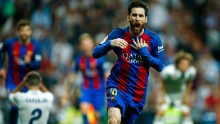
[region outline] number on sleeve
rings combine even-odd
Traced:
[[[34,121],[39,119],[40,118],[42,114],[42,110],[38,108],[37,108],[33,110],[31,114],[32,116],[32,117],[29,122],[29,124],[33,124]]]

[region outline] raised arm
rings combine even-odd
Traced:
[[[11,92],[14,93],[14,94],[18,92],[22,92],[21,91],[23,88],[23,86],[24,88],[26,83],[27,77],[28,76],[25,76],[21,83]]]
[[[42,92],[48,92],[48,89],[44,86],[45,85],[41,82],[40,81],[39,88]]]

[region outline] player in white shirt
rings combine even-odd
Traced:
[[[196,75],[196,70],[194,66],[192,66],[192,64],[193,58],[191,54],[181,51],[176,54],[174,61],[174,64],[171,64],[165,67],[163,71],[161,73],[161,94],[159,100],[159,104],[156,117],[155,118],[154,124],[164,124],[164,122],[163,117],[165,112],[170,106],[172,104],[178,109],[180,110],[183,116],[183,124],[193,124],[193,122],[190,116],[189,99],[190,94],[191,90],[192,82],[195,79]]]
[[[52,107],[54,96],[46,89],[41,81],[42,80],[40,74],[34,71],[32,71],[27,74],[24,79],[9,96],[10,101],[18,106],[18,124],[46,124],[48,120],[49,114]],[[26,92],[20,92],[21,90],[25,85],[28,89],[28,91]]]

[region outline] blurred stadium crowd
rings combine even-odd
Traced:
[[[21,19],[30,19],[33,27],[33,37],[37,39],[40,43],[43,56],[42,66],[40,70],[46,85],[55,95],[55,99],[54,108],[48,121],[52,124],[68,124],[72,122],[76,124],[80,123],[81,119],[81,114],[79,110],[78,96],[79,94],[78,88],[80,78],[76,80],[70,91],[67,90],[67,77],[71,70],[74,63],[73,57],[79,52],[78,45],[78,38],[83,33],[90,33],[98,44],[113,28],[126,26],[127,6],[130,0],[0,0],[0,41],[2,42],[7,38],[16,35],[16,23]],[[220,0],[144,0],[149,4],[148,22],[147,27],[151,29],[159,34],[164,44],[166,57],[165,60],[166,65],[173,62],[173,58],[176,52],[181,49],[192,53],[195,59],[193,64],[196,68],[198,72],[197,77],[193,84],[193,93],[191,97],[192,117],[195,122],[199,123],[211,121],[220,123],[220,46]],[[159,75],[152,68],[149,83],[147,104],[144,111],[137,123],[142,124],[150,123],[154,117],[155,111],[155,107],[158,85]],[[9,107],[6,99],[7,93],[3,86],[4,85],[0,85],[0,108],[4,114],[6,120]],[[107,55],[109,63],[114,62],[115,58],[110,54]],[[103,114],[105,114],[105,108],[103,108]]]

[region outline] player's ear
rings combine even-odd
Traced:
[[[147,24],[148,20],[148,16],[145,17],[145,21]]]
[[[127,19],[126,19],[129,23],[129,17],[131,16],[127,15]]]

